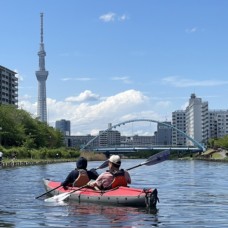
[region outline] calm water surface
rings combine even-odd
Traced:
[[[159,193],[160,203],[158,203],[158,211],[149,211],[143,208],[121,207],[106,206],[102,205],[83,203],[79,204],[75,202],[53,203],[44,202],[44,198],[36,199],[34,198],[45,192],[42,183],[42,178],[45,177],[58,181],[62,181],[68,173],[75,167],[75,163],[69,163],[55,164],[40,166],[5,168],[0,170],[0,227],[109,227],[173,227],[177,228],[204,227],[228,227],[228,188],[227,173],[228,163],[197,161],[167,161],[153,166],[143,166],[130,171],[133,182],[132,186],[143,188],[157,188]],[[129,168],[146,160],[123,160],[123,167]],[[102,162],[89,162],[89,168],[93,168],[99,166]]]

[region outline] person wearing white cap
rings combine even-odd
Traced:
[[[89,182],[89,186],[92,187],[97,188],[101,190],[113,189],[119,186],[127,186],[127,184],[131,184],[131,179],[129,174],[126,170],[120,169],[121,164],[121,160],[119,156],[117,155],[112,155],[109,159],[109,165],[108,163],[109,168],[110,169],[100,175],[99,176],[94,182]]]

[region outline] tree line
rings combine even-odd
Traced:
[[[33,118],[31,114],[24,110],[18,109],[14,106],[10,105],[0,105],[0,144],[5,147],[19,146],[23,146],[29,148],[35,148],[37,149],[42,147],[55,148],[63,146],[63,136],[61,132],[52,127],[48,126],[47,124],[40,121],[36,118]]]
[[[225,137],[213,139],[209,139],[208,146],[211,148],[222,148],[228,150],[228,135],[223,136]]]
[[[4,152],[5,156],[14,156],[15,153],[18,158],[25,158],[30,157],[43,159],[48,158],[63,157],[61,158],[75,157],[79,156],[80,152],[73,150],[68,150],[64,147],[63,143],[64,137],[62,133],[58,130],[50,126],[46,123],[40,121],[27,111],[23,110],[11,105],[6,105],[0,104],[0,150]]]

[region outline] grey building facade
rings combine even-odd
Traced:
[[[186,124],[185,111],[183,110],[178,110],[174,112],[172,112],[172,125],[176,128],[180,130],[181,131],[178,131],[174,129],[172,131],[172,145],[175,146],[182,146],[186,145],[186,138],[181,132],[187,133],[186,132]]]
[[[0,104],[8,104],[18,106],[18,78],[15,76],[16,74],[17,73],[5,67],[1,66],[0,67]]]
[[[98,138],[94,140],[93,139],[95,138],[95,136],[89,135],[86,135],[82,136],[65,136],[64,139],[64,144],[68,147],[73,147],[82,148],[84,146],[91,140],[93,140],[92,142],[91,141],[90,147],[95,148],[93,147],[98,147],[99,145],[99,140]]]
[[[172,145],[172,128],[161,123],[158,123],[157,126],[157,131],[155,133],[155,144],[158,145]],[[162,122],[169,125],[171,125],[171,122]]]
[[[69,120],[61,119],[63,120],[56,121],[55,126],[55,128],[59,130],[64,136],[70,136],[71,134],[71,124]]]

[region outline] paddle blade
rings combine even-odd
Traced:
[[[163,151],[162,151],[150,157],[143,163],[141,164],[143,165],[147,165],[147,166],[156,164],[164,161],[168,159],[170,154],[170,150],[165,150]]]
[[[64,200],[69,197],[71,192],[67,192],[65,193],[64,193],[57,195],[54,196],[46,199],[43,201],[48,202],[59,202]]]
[[[106,160],[105,162],[95,169],[102,169],[108,167],[109,160]]]

